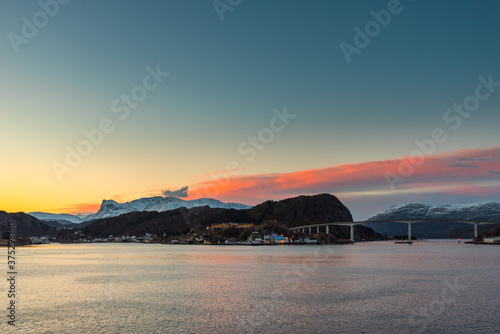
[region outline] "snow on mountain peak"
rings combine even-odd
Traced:
[[[62,224],[72,223],[77,224],[82,222],[85,220],[85,216],[80,215],[62,214],[56,214],[40,212],[29,212],[28,214],[38,219],[43,221],[46,220],[53,220],[51,221],[58,220]]]
[[[453,220],[500,221],[500,202],[492,201],[488,201],[490,202],[467,204],[441,205],[435,205],[416,203],[394,206],[383,212],[374,215],[366,220],[368,221],[391,220]]]
[[[41,220],[58,220],[61,224],[76,223],[97,219],[117,216],[125,213],[137,211],[159,211],[157,212],[172,210],[182,207],[191,208],[201,206],[207,206],[214,208],[236,209],[238,210],[251,208],[251,206],[235,203],[225,203],[215,199],[207,198],[203,198],[192,200],[185,200],[175,197],[168,197],[156,196],[137,199],[124,203],[119,203],[114,200],[108,199],[104,199],[98,212],[88,215],[55,214],[40,212],[30,212],[29,214]]]
[[[118,203],[113,200],[103,200],[101,207],[97,213],[87,216],[85,220],[91,220],[112,217],[131,212],[138,211],[158,211],[158,212],[176,209],[182,207],[191,208],[201,206],[208,206],[212,208],[238,209],[247,209],[252,207],[246,205],[235,203],[224,203],[218,200],[209,198],[203,198],[192,200],[185,200],[174,197],[165,197],[157,196],[155,197],[142,198],[124,203]]]

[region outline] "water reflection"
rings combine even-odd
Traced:
[[[377,333],[388,332],[417,333],[423,328],[431,332],[446,332],[451,324],[467,331],[477,329],[493,331],[500,303],[494,296],[499,286],[496,278],[500,269],[499,248],[445,243],[421,243],[410,246],[395,245],[385,242],[341,246],[268,247],[108,244],[88,245],[55,245],[21,248],[20,253],[19,288],[19,325],[15,333],[125,333],[148,332],[154,333],[273,332],[357,333],[364,332]],[[438,297],[446,286],[444,282],[455,280],[465,287],[452,302],[441,305]],[[439,314],[425,317],[420,314],[422,309]]]

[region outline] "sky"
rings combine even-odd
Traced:
[[[186,199],[206,197],[252,205],[268,200],[321,193],[335,194],[350,210],[357,221],[396,205],[409,203],[454,204],[500,200],[500,61],[500,4],[496,1],[432,1],[428,0],[352,1],[267,1],[263,0],[169,1],[93,1],[44,0],[38,1],[4,1],[0,3],[0,155],[0,211],[17,212],[89,213],[97,211],[103,198],[122,202],[148,196],[179,195]]]

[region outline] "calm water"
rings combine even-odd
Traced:
[[[0,328],[2,332],[29,333],[418,333],[497,333],[500,311],[500,247],[467,245],[454,242],[421,242],[411,246],[394,244],[390,241],[329,246],[282,246],[260,247],[235,246],[111,244],[71,245],[49,245],[20,248],[18,252],[17,309],[17,328],[12,331],[3,320]]]

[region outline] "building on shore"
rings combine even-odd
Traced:
[[[230,223],[226,223],[212,224],[211,227],[212,229],[216,229],[235,228],[249,228],[254,226],[254,224],[244,223],[236,223],[228,222]]]
[[[483,242],[486,243],[500,243],[500,236],[496,236],[498,237],[484,237]]]

